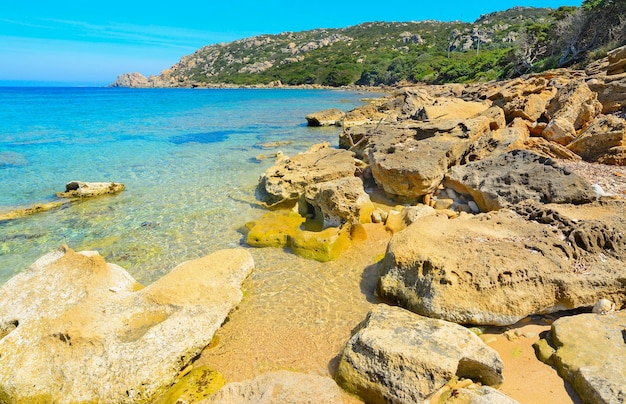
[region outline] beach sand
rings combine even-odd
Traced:
[[[374,294],[377,277],[377,263],[384,254],[390,235],[382,225],[366,224],[367,240],[358,241],[336,261],[321,263],[290,256],[285,264],[284,252],[276,249],[251,250],[257,263],[257,268],[244,285],[245,295],[239,307],[217,333],[214,343],[203,352],[197,364],[210,366],[224,375],[227,381],[242,381],[274,370],[288,370],[330,376],[335,372],[341,350],[354,329],[374,305],[380,302]],[[521,403],[580,403],[577,397],[552,368],[536,359],[532,345],[549,326],[540,320],[509,327],[489,327],[481,338],[499,352],[504,363],[505,381],[500,390]],[[515,330],[522,336],[511,341],[503,333],[508,329]],[[281,260],[276,260],[277,254],[284,254]]]

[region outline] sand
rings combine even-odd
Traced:
[[[366,225],[367,239],[357,242],[336,261],[320,263],[289,255],[286,259],[283,250],[271,249],[251,250],[258,266],[244,285],[244,299],[237,310],[230,315],[229,319],[217,333],[214,343],[202,353],[197,365],[209,365],[224,375],[227,381],[243,381],[263,373],[283,369],[332,377],[335,372],[341,350],[351,333],[374,305],[380,302],[374,294],[377,277],[378,262],[383,256],[390,237],[382,225]],[[532,322],[524,322],[512,327],[488,328],[482,338],[502,356],[505,380],[500,390],[521,403],[581,403],[571,388],[558,375],[554,369],[536,359],[532,345],[549,327],[540,316]],[[517,330],[521,337],[510,340],[503,334],[508,330],[511,335]]]

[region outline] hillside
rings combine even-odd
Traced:
[[[232,42],[206,46],[187,56],[183,56],[179,62],[159,75],[146,78],[138,73],[122,74],[112,86],[135,87],[197,87],[225,84],[242,85],[271,84],[340,86],[349,85],[392,85],[402,81],[434,83],[480,81],[509,77],[530,69],[536,57],[531,60],[532,52],[528,55],[520,54],[519,50],[523,45],[539,47],[536,37],[545,39],[551,27],[575,8],[561,8],[557,10],[545,8],[516,7],[505,11],[483,15],[473,23],[428,21],[410,22],[371,22],[341,29],[321,29],[299,32],[287,32],[275,35],[261,35]],[[529,38],[535,39],[534,43],[528,45]]]

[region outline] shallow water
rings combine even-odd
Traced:
[[[199,360],[222,372],[229,381],[243,380],[271,370],[287,369],[327,375],[332,372],[342,345],[376,300],[373,294],[376,269],[372,256],[384,253],[388,236],[381,225],[369,225],[370,239],[356,244],[335,262],[321,263],[297,257],[280,249],[256,249],[243,246],[239,226],[266,213],[253,199],[259,175],[274,162],[272,158],[258,162],[255,156],[280,151],[291,156],[322,140],[336,144],[339,129],[306,128],[305,114],[334,106],[346,110],[361,104],[362,94],[350,92],[283,90],[137,90],[103,89],[0,89],[0,101],[12,106],[0,114],[0,211],[52,200],[69,180],[123,182],[127,189],[120,195],[86,200],[18,220],[0,222],[0,282],[25,269],[40,256],[65,243],[75,250],[97,250],[110,262],[121,265],[143,284],[153,282],[181,262],[225,248],[247,247],[255,259],[255,269],[243,285],[245,299],[217,334],[218,345],[206,350]],[[280,148],[263,148],[267,142],[280,142]]]
[[[364,95],[354,92],[310,90],[234,90],[71,88],[0,88],[0,212],[53,200],[55,192],[63,191],[66,182],[73,180],[123,182],[127,188],[122,194],[74,203],[52,211],[17,220],[0,222],[0,282],[25,269],[40,256],[65,243],[75,250],[97,250],[108,261],[122,266],[142,283],[150,283],[181,262],[221,249],[241,245],[239,226],[265,213],[254,202],[254,188],[261,173],[272,164],[272,158],[259,162],[254,158],[260,154],[271,155],[279,150],[290,156],[322,141],[337,142],[338,129],[307,128],[304,116],[310,112],[333,107],[347,110],[363,103],[358,100]],[[263,148],[267,142],[282,142],[280,148]]]

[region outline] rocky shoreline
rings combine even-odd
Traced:
[[[332,372],[337,384],[326,377],[284,371],[269,373],[247,381],[228,383],[217,372],[193,365],[193,359],[211,342],[218,328],[242,300],[241,285],[255,265],[246,249],[225,250],[181,265],[145,289],[121,269],[91,252],[76,253],[66,246],[45,256],[0,288],[0,370],[0,402],[150,402],[168,390],[166,401],[232,403],[284,402],[288,403],[323,402],[411,403],[416,402],[517,402],[497,389],[505,380],[506,363],[490,345],[489,327],[513,327],[522,322],[550,319],[552,329],[534,344],[538,359],[553,367],[575,391],[571,399],[589,403],[616,403],[626,401],[624,329],[626,237],[624,166],[626,162],[626,46],[583,71],[558,70],[497,83],[408,87],[349,112],[326,111],[306,117],[309,122],[342,126],[338,150],[325,143],[294,157],[281,156],[261,177],[255,196],[273,210],[261,219],[246,225],[246,241],[250,246],[287,248],[299,255],[321,261],[337,260],[382,228],[392,235],[383,258],[376,265],[376,296],[387,303],[376,302],[364,319],[357,319]]]

